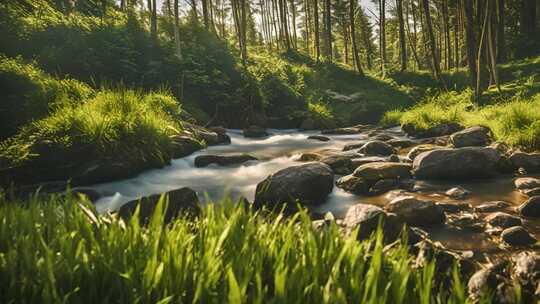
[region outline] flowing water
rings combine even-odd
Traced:
[[[367,134],[341,135],[328,135],[331,139],[328,143],[306,138],[311,135],[320,134],[316,131],[280,130],[270,130],[271,136],[260,139],[243,138],[240,130],[227,130],[231,140],[231,145],[212,146],[184,158],[173,160],[169,166],[145,172],[134,178],[94,186],[94,188],[106,195],[95,204],[99,212],[104,212],[117,209],[126,202],[148,195],[166,192],[183,187],[189,187],[196,191],[203,202],[218,201],[226,194],[234,198],[244,197],[251,201],[254,199],[256,185],[269,175],[281,169],[300,164],[298,157],[305,152],[314,152],[322,154],[340,153],[345,145],[367,139]],[[473,206],[490,201],[506,201],[516,206],[527,199],[513,188],[513,177],[506,176],[493,179],[465,182],[444,182],[432,183],[444,189],[461,186],[473,192],[465,201]],[[435,228],[428,231],[432,239],[439,241],[451,248],[461,250],[472,250],[484,252],[497,252],[501,249],[487,234],[460,230],[456,231],[448,228]],[[314,211],[321,212],[331,211],[337,218],[342,217],[350,205],[365,203],[383,206],[400,192],[393,191],[377,196],[356,196],[335,187],[325,202]],[[247,153],[259,159],[242,164],[223,167],[215,165],[199,168],[194,166],[195,156],[208,154],[217,155]],[[415,195],[435,201],[453,202],[453,200],[443,195],[444,191],[433,191]],[[525,227],[540,237],[540,222],[525,221]],[[405,138],[399,129],[389,129],[384,132],[398,138]]]

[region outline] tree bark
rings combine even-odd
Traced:
[[[480,93],[477,91],[476,86],[478,74],[477,67],[475,63],[476,53],[476,39],[474,31],[473,9],[473,0],[462,0],[462,8],[464,13],[465,19],[465,37],[467,53],[468,69],[469,71],[470,85],[473,89],[477,98],[479,97]]]
[[[400,55],[400,71],[404,72],[407,68],[407,57],[405,37],[405,33],[403,13],[403,0],[396,0],[397,4],[397,10],[399,26],[399,33]]]
[[[381,71],[384,78],[386,71],[385,65],[386,67],[386,45],[385,22],[385,11],[386,7],[385,4],[385,0],[379,0],[379,45],[380,49],[381,65]]]
[[[440,69],[439,60],[437,57],[436,44],[431,21],[430,9],[428,0],[423,0],[423,5],[424,13],[426,21],[426,25],[431,54],[431,58],[433,69],[434,76],[445,88],[445,84],[442,78]]]
[[[325,0],[325,23],[326,43],[327,55],[330,62],[332,62],[332,52],[333,54],[332,45],[332,30],[331,11],[330,0]]]
[[[315,35],[315,39],[316,59],[318,63],[320,60],[320,41],[319,22],[319,15],[318,0],[314,0],[314,22],[315,30],[314,28]]]
[[[359,74],[363,76],[364,74],[361,65],[356,41],[355,22],[355,20],[356,0],[350,0],[349,3],[349,15],[350,31],[351,35],[352,51],[354,58],[354,62],[357,70]]]
[[[179,0],[174,0],[174,10],[173,8],[174,14],[174,37],[176,49],[176,56],[180,59],[182,59],[181,45],[180,41],[179,28]]]

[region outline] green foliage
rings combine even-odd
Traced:
[[[0,98],[2,102],[0,105],[0,140],[6,138],[15,134],[20,127],[32,120],[41,118],[52,112],[57,108],[69,104],[78,104],[93,94],[93,90],[83,83],[70,79],[58,80],[44,73],[33,64],[24,64],[21,59],[11,59],[0,55]]]
[[[2,168],[19,167],[28,167],[36,170],[45,169],[40,179],[45,180],[52,174],[61,174],[61,178],[69,178],[80,165],[86,165],[90,162],[107,163],[121,162],[126,168],[138,168],[165,164],[170,160],[171,136],[179,133],[181,126],[179,121],[180,109],[176,100],[165,92],[144,94],[130,90],[120,89],[116,90],[102,90],[80,105],[65,104],[49,116],[25,126],[15,137],[2,143],[0,147],[1,152],[0,157]]]
[[[33,200],[26,206],[13,202],[0,201],[0,302],[59,302],[82,303],[111,302],[142,303],[221,303],[226,300],[236,303],[348,303],[358,301],[364,303],[430,303],[450,298],[464,300],[461,279],[456,271],[453,281],[458,288],[440,288],[440,281],[435,280],[434,261],[421,268],[413,266],[414,259],[403,245],[397,245],[383,250],[382,230],[372,240],[360,242],[356,241],[356,232],[346,238],[334,223],[321,230],[315,229],[307,214],[302,212],[288,218],[281,215],[265,215],[228,202],[207,205],[198,219],[192,220],[181,218],[168,225],[162,225],[165,200],[161,200],[148,226],[141,227],[136,217],[125,223],[107,215],[101,217],[92,212],[93,207],[68,194],[65,199]]]

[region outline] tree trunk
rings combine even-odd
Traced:
[[[291,5],[292,16],[292,20],[293,40],[293,45],[296,50],[298,47],[297,42],[298,44],[297,34],[296,21],[296,17],[297,13],[296,10],[296,6],[294,2],[294,0],[291,0]]]
[[[379,39],[380,54],[381,60],[381,71],[384,78],[386,71],[385,67],[386,63],[386,45],[385,24],[385,0],[379,0]]]
[[[522,34],[529,39],[535,39],[536,25],[536,10],[537,0],[522,0],[520,20],[521,30]]]
[[[403,0],[396,0],[397,4],[397,10],[399,25],[399,33],[400,55],[400,71],[404,72],[407,68],[407,58],[405,37],[405,33],[403,13]]]
[[[423,0],[423,5],[424,13],[426,21],[426,25],[431,55],[434,76],[445,88],[445,84],[442,78],[439,64],[439,60],[437,57],[436,44],[431,21],[430,9],[428,0]]]
[[[352,51],[354,58],[356,69],[360,75],[364,75],[360,62],[356,40],[355,25],[355,16],[356,0],[350,0],[349,3],[349,16],[350,30],[352,47]]]
[[[443,16],[444,22],[444,26],[445,46],[445,50],[446,69],[449,70],[451,69],[452,61],[451,45],[450,34],[449,15],[448,8],[448,0],[443,0],[442,9]]]
[[[476,88],[477,78],[478,76],[477,67],[475,63],[476,53],[476,39],[474,31],[473,9],[473,0],[461,0],[465,18],[465,37],[467,53],[468,69],[469,71],[470,85],[473,89],[477,98],[481,95]]]
[[[174,10],[173,8],[174,14],[174,37],[176,49],[176,56],[180,59],[182,59],[181,47],[179,31],[179,0],[174,0]]]
[[[506,56],[505,33],[505,0],[497,0],[497,31],[496,35],[497,39],[497,62],[502,63],[506,62]]]
[[[333,53],[332,46],[332,30],[331,15],[331,11],[330,0],[325,0],[325,23],[326,43],[327,55],[330,62],[332,62],[332,51]]]
[[[318,0],[314,0],[314,15],[313,13],[314,18],[314,22],[315,30],[314,28],[315,34],[315,40],[316,58],[317,62],[319,62],[320,58],[320,41],[319,22],[319,15]]]
[[[204,25],[207,30],[209,29],[209,15],[208,0],[200,0],[202,1],[203,19]]]

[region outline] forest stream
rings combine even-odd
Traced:
[[[301,164],[300,157],[303,153],[317,153],[323,155],[333,155],[343,153],[356,153],[352,151],[342,152],[345,145],[369,139],[368,132],[346,135],[324,135],[331,139],[327,142],[307,138],[312,135],[320,135],[319,131],[277,130],[270,130],[270,136],[263,138],[245,138],[240,130],[226,130],[231,139],[231,145],[212,146],[186,157],[173,160],[171,165],[160,169],[150,170],[130,179],[96,185],[92,187],[103,195],[95,204],[100,213],[118,209],[125,203],[143,196],[162,193],[183,187],[188,187],[196,191],[203,202],[218,201],[227,194],[236,199],[242,197],[253,202],[257,183],[279,170]],[[378,195],[357,195],[349,193],[335,186],[324,203],[311,211],[322,214],[330,211],[338,219],[343,217],[350,206],[360,203],[377,205],[382,207],[394,198],[404,193],[411,194],[418,198],[442,203],[469,204],[471,208],[446,217],[453,224],[431,227],[425,229],[431,239],[440,242],[449,249],[474,252],[475,254],[506,255],[511,249],[501,246],[489,230],[475,229],[475,225],[481,223],[489,213],[478,212],[475,208],[487,202],[504,201],[511,205],[499,211],[515,214],[514,208],[525,201],[526,197],[515,189],[513,175],[499,175],[495,178],[467,181],[415,181],[430,185],[423,191],[407,192],[403,190],[394,190]],[[227,155],[246,153],[259,159],[235,165],[221,166],[214,164],[199,168],[194,165],[195,158],[201,155]],[[471,192],[465,199],[454,199],[444,194],[447,190],[459,186]],[[523,226],[539,239],[540,233],[540,220],[531,220],[523,219]],[[380,132],[396,139],[410,139],[397,127]],[[409,149],[400,149],[399,156],[406,156]],[[335,180],[341,176],[336,174]]]

